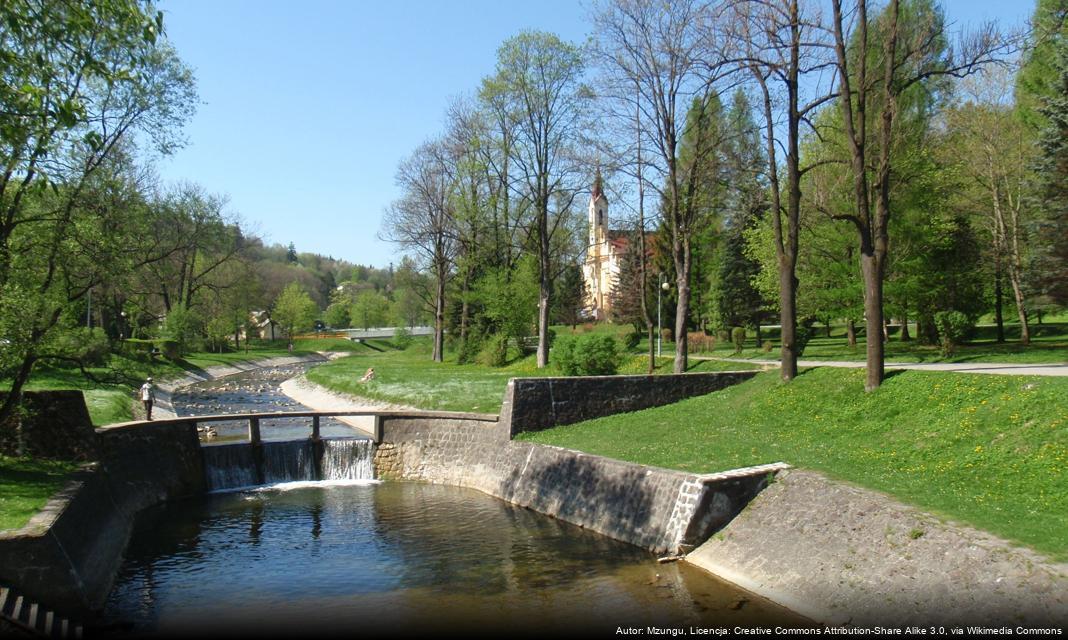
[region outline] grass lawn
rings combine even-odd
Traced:
[[[24,459],[0,456],[0,530],[21,528],[31,519],[64,484],[69,473],[78,466],[72,463]]]
[[[404,352],[389,348],[379,351],[370,349],[308,370],[308,379],[336,391],[423,409],[495,413],[499,411],[505,389],[510,378],[562,375],[554,366],[537,369],[535,356],[531,355],[516,360],[506,367],[496,368],[473,364],[461,365],[447,359],[443,364],[430,361],[429,341],[420,339]],[[712,361],[694,361],[690,370],[697,372],[756,368],[752,365]],[[620,373],[645,374],[648,360],[644,357],[631,355],[622,365]],[[661,357],[656,373],[671,373],[671,359]],[[377,377],[368,383],[358,382],[369,367],[374,367]]]
[[[969,342],[959,347],[954,355],[947,358],[941,356],[939,347],[919,344],[916,339],[903,343],[895,329],[885,347],[886,361],[900,363],[945,362],[955,363],[980,362],[1032,364],[1068,363],[1068,322],[1047,323],[1032,327],[1031,345],[1026,347],[1018,343],[1019,325],[1006,325],[1006,342],[997,343],[994,326],[981,326],[976,328],[975,334]],[[811,340],[802,355],[802,359],[862,361],[866,358],[864,332],[860,331],[857,347],[848,347],[844,328],[832,325],[830,338],[821,325],[817,325],[817,334]],[[774,349],[769,353],[756,347],[755,338],[750,330],[743,352],[735,355],[733,344],[717,343],[711,352],[693,354],[754,359],[778,359],[779,333],[777,328],[765,330],[764,337],[773,341]],[[674,343],[663,347],[666,353],[674,350]]]
[[[1031,546],[1061,561],[1068,560],[1068,379],[906,371],[892,373],[877,392],[863,393],[863,370],[819,368],[805,371],[793,383],[784,385],[776,372],[765,372],[752,380],[709,395],[658,408],[604,418],[520,436],[525,440],[565,447],[639,463],[696,472],[709,472],[778,461],[825,472],[830,476],[886,492],[926,510]]]

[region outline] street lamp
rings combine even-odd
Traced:
[[[661,292],[669,290],[670,286],[665,278],[663,273],[659,273],[659,285],[657,289],[658,294],[657,327],[657,357],[661,357],[661,344],[662,340],[661,321]]]
[[[121,321],[120,319],[120,340],[123,340],[125,337],[125,333],[127,314],[124,310],[120,312]]]

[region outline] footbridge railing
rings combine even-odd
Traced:
[[[470,420],[497,423],[500,417],[495,414],[413,410],[397,411],[375,410],[315,411],[300,411],[272,412],[184,416],[151,421],[150,424],[185,424],[194,423],[198,426],[226,422],[247,422],[248,435],[247,442],[254,444],[263,443],[262,422],[270,420],[300,418],[309,418],[310,438],[314,440],[321,439],[321,418],[366,417],[373,418],[370,427],[346,422],[346,425],[368,436],[377,444],[381,443],[383,431],[383,420],[388,418],[401,419],[408,418]],[[146,424],[146,421],[108,426],[107,429],[138,424]]]

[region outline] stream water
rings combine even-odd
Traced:
[[[217,636],[283,636],[381,634],[396,636],[415,633],[518,636],[584,631],[613,636],[622,628],[655,626],[674,629],[780,624],[794,626],[805,622],[789,612],[723,583],[683,563],[659,564],[650,553],[468,489],[408,482],[378,482],[369,478],[369,447],[343,440],[327,446],[321,481],[299,480],[212,494],[151,509],[140,515],[104,612],[100,632],[108,635]],[[264,405],[246,391],[230,391],[221,380],[181,396],[184,403],[207,406],[212,414],[236,408],[220,399],[239,393],[258,406]],[[244,389],[277,375],[269,371],[242,375]],[[297,466],[278,463],[281,478],[300,478]],[[217,447],[209,465],[224,466],[228,447]],[[214,481],[237,487],[248,479],[223,477]]]
[[[293,411],[310,410],[281,392],[279,384],[305,372],[310,365],[296,364],[284,366],[263,368],[194,384],[173,395],[172,404],[178,416],[242,414],[253,412]],[[261,421],[261,434],[264,441],[283,441],[309,437],[311,430],[311,418],[282,418]],[[236,420],[212,423],[219,436],[212,442],[221,443],[248,440],[248,421]],[[362,437],[360,432],[333,418],[322,418],[320,434],[324,437]]]

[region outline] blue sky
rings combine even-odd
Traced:
[[[270,242],[293,243],[299,249],[382,267],[399,260],[396,247],[376,239],[383,210],[397,195],[393,180],[397,163],[423,141],[440,133],[450,100],[476,89],[481,78],[493,72],[497,45],[524,29],[548,30],[574,42],[584,40],[591,28],[585,3],[562,0],[349,0],[285,2],[274,0],[160,0],[169,39],[196,74],[202,104],[186,131],[189,145],[157,166],[165,181],[190,180],[230,197],[230,208],[250,230]],[[963,25],[992,19],[1010,27],[1024,23],[1034,4],[1012,0],[947,0],[945,4],[948,19]]]

